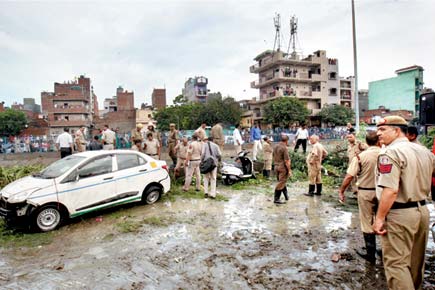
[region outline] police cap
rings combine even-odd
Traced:
[[[403,117],[397,116],[388,116],[379,120],[377,124],[378,128],[380,126],[386,125],[387,126],[406,126],[408,125],[406,121]]]

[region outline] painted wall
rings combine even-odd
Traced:
[[[415,114],[418,109],[418,103],[419,91],[423,81],[423,75],[422,71],[416,70],[399,73],[396,77],[372,82],[369,83],[369,95],[368,102],[369,110],[373,109],[377,109],[381,106],[383,106],[387,109],[394,110],[407,110],[411,111]]]

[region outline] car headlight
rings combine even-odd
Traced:
[[[17,203],[25,201],[31,194],[41,189],[39,188],[32,188],[15,194],[10,196],[8,199],[8,202],[13,203]]]

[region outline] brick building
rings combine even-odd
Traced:
[[[94,133],[97,133],[97,131],[102,129],[104,125],[108,125],[110,128],[117,129],[119,133],[127,133],[131,131],[131,129],[135,127],[136,123],[136,111],[134,107],[134,92],[125,90],[120,86],[116,89],[116,96],[104,99],[104,107],[103,114],[97,118],[94,119],[94,126],[95,130]]]
[[[152,105],[155,109],[159,109],[167,107],[166,106],[166,89],[153,89],[152,96]]]
[[[54,136],[62,133],[65,127],[75,131],[84,126],[90,128],[93,121],[94,114],[96,114],[96,108],[98,108],[97,97],[94,93],[90,78],[84,77],[82,74],[77,80],[60,83],[54,82],[54,92],[41,92],[41,99],[42,111],[48,122],[50,129],[49,133]]]

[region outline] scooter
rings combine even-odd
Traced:
[[[255,176],[253,162],[248,156],[249,151],[243,150],[239,152],[237,157],[235,160],[235,164],[233,164],[222,162],[221,172],[223,183],[226,185],[231,185],[239,181],[248,179],[252,178],[256,178]]]

